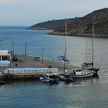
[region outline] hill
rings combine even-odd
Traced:
[[[74,35],[79,36],[90,36],[92,31],[92,24],[94,24],[95,28],[95,32],[97,36],[108,36],[108,8],[103,8],[105,9],[96,10],[89,14],[83,17],[77,18],[67,19],[68,24],[67,28],[68,26],[68,35],[70,36]],[[64,20],[53,20],[55,21],[50,21],[34,25],[34,26],[31,27],[34,28],[42,28],[54,30],[54,31],[49,34],[59,35],[63,35],[65,34],[64,31],[65,31],[64,28]]]
[[[30,28],[28,29],[37,30],[39,29],[39,30],[43,29],[48,30],[54,30],[64,26],[64,23],[65,19],[60,19],[62,20],[52,20],[41,23],[36,24],[31,26],[32,27],[28,27]],[[73,21],[74,19],[75,18],[71,18],[67,20],[67,23],[69,23]]]

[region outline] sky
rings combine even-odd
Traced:
[[[103,8],[107,8],[108,6],[108,0],[0,0],[0,26],[31,26],[31,25],[45,21],[57,19],[64,19],[65,17],[68,18],[80,17],[84,16],[89,13],[95,10],[97,10]]]

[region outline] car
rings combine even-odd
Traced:
[[[18,62],[18,58],[14,56],[12,57],[12,61],[17,62]]]
[[[34,57],[35,62],[36,61],[40,61],[40,57],[36,56],[38,57]]]

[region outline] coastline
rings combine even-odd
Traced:
[[[69,32],[67,36],[72,37],[92,37],[92,35],[90,34],[85,34],[79,33],[71,35],[70,36]],[[57,35],[61,36],[65,36],[65,33],[63,32],[59,32],[51,31],[53,32],[49,32],[48,35],[52,35],[59,36]],[[52,29],[44,28],[28,28],[26,29],[35,30],[50,30]],[[98,38],[108,38],[108,35],[97,35],[96,33],[95,37]]]

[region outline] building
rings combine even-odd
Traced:
[[[11,51],[7,50],[0,50],[0,61],[5,61],[6,60],[10,61],[12,59],[11,55]]]
[[[12,60],[12,56],[11,51],[7,50],[0,50],[0,66],[8,66],[12,63],[10,61]]]

